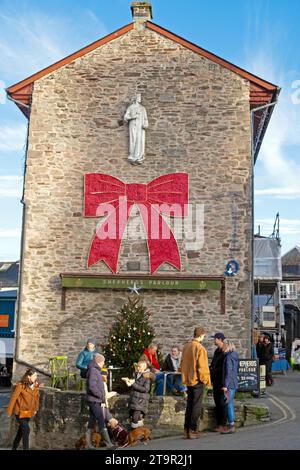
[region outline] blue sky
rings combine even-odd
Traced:
[[[262,235],[271,234],[276,213],[280,212],[281,222],[282,253],[296,245],[300,245],[300,121],[300,35],[298,23],[300,16],[300,0],[213,0],[209,2],[196,0],[152,0],[154,22],[269,81],[282,87],[279,103],[274,113],[259,156],[255,171],[255,201],[256,227],[260,224]],[[26,120],[16,106],[5,98],[4,88],[15,83],[88,44],[131,22],[130,0],[42,0],[0,0],[0,233],[0,261],[19,259],[22,207],[20,203],[26,136]]]

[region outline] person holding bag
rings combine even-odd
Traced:
[[[235,423],[234,400],[235,394],[238,388],[238,380],[239,358],[237,351],[233,342],[225,339],[223,345],[222,350],[225,356],[223,367],[222,383],[223,401],[224,413],[227,418],[227,425],[221,430],[221,434],[230,434],[235,432]]]
[[[20,382],[17,383],[14,391],[10,399],[6,412],[9,418],[14,413],[19,426],[13,443],[12,450],[17,450],[17,449],[22,439],[23,441],[23,450],[29,450],[29,439],[30,429],[29,424],[30,420],[37,412],[39,408],[39,386],[37,380],[37,373],[32,369],[27,369]]]

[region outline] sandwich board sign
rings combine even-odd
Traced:
[[[238,391],[249,392],[255,391],[259,390],[259,367],[257,359],[239,359],[238,380]]]

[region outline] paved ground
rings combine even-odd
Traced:
[[[223,435],[216,433],[208,433],[200,439],[194,440],[187,440],[180,437],[157,439],[150,442],[147,446],[139,445],[130,448],[130,450],[145,450],[149,451],[156,450],[172,450],[176,451],[181,450],[300,450],[300,372],[296,371],[294,372],[290,371],[287,375],[276,375],[274,386],[267,388],[267,398],[256,399],[259,403],[269,405],[271,413],[271,422],[267,424],[248,427],[240,429],[234,434],[230,435]],[[6,406],[11,392],[2,389],[0,395],[0,409]]]
[[[153,440],[146,446],[141,445],[130,448],[138,450],[188,450],[271,450],[300,450],[300,373],[291,371],[286,375],[274,375],[275,380],[274,386],[267,388],[267,398],[257,400],[268,405],[271,411],[271,422],[265,425],[261,425],[248,427],[238,430],[235,434],[227,435],[222,435],[218,433],[209,433],[197,440],[188,440],[181,438],[168,438]]]

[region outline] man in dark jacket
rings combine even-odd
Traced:
[[[102,438],[107,447],[113,447],[106,427],[105,414],[106,399],[105,392],[101,370],[104,367],[105,359],[103,355],[96,353],[89,365],[86,378],[87,380],[87,390],[86,397],[89,407],[90,416],[88,425],[87,440],[87,446],[92,449],[91,438],[92,431],[95,421],[97,421]]]
[[[272,372],[272,365],[274,353],[274,349],[270,336],[266,335],[264,337],[264,348],[262,352],[262,356],[260,362],[261,365],[265,365],[266,367],[266,385],[269,386],[273,385],[273,380],[271,370]]]
[[[217,426],[214,430],[215,432],[219,432],[223,431],[227,421],[227,419],[224,413],[223,398],[224,394],[222,390],[223,372],[223,367],[225,356],[223,349],[223,344],[225,339],[225,335],[221,332],[217,332],[212,338],[217,348],[214,353],[210,368],[211,379],[213,387],[213,395],[216,408],[216,418]]]
[[[131,424],[132,428],[136,428],[143,425],[143,419],[146,414],[148,410],[148,405],[150,396],[149,393],[151,386],[151,380],[155,380],[155,375],[148,370],[146,361],[139,361],[137,365],[137,371],[135,375],[135,379],[126,379],[126,383],[131,389],[128,405],[129,410],[129,414],[132,420]]]
[[[259,363],[261,366],[262,362],[262,360],[265,347],[264,339],[264,335],[260,335],[258,339],[258,341],[256,345],[257,358],[259,359]]]

